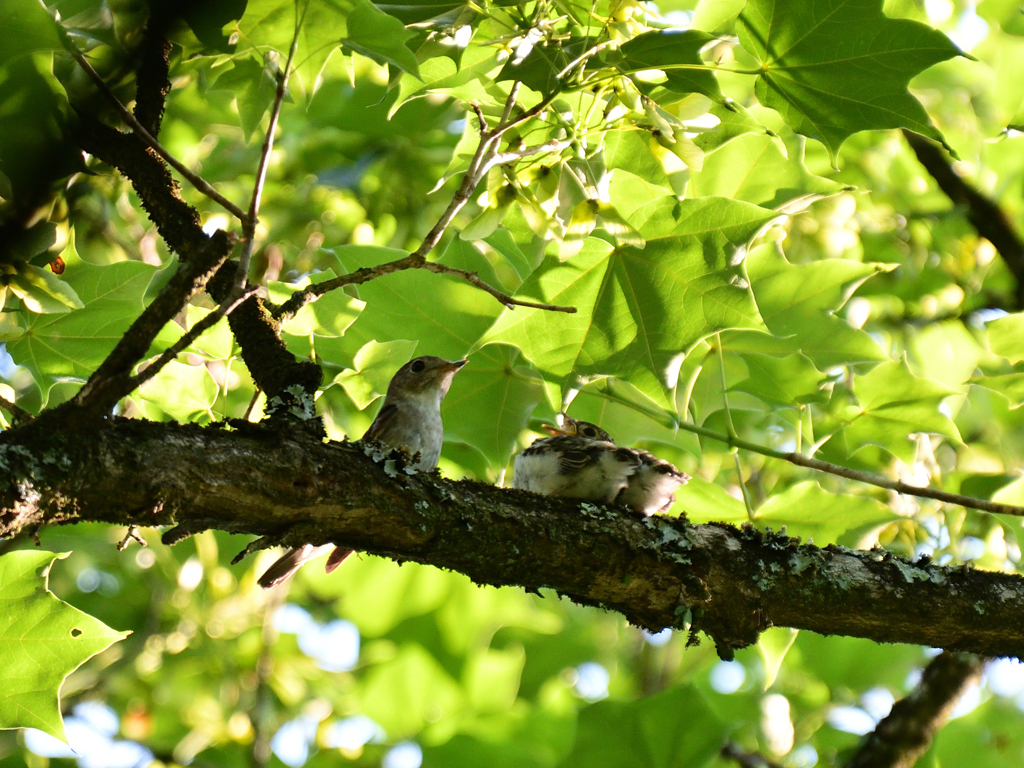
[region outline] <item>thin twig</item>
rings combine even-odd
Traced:
[[[228,315],[257,291],[259,286],[253,286],[231,302],[226,301],[213,310],[198,322],[174,344],[166,350],[152,363],[133,377],[128,380],[130,387],[129,391],[133,391],[152,378],[163,368],[207,330]]]
[[[499,124],[504,125],[508,120],[515,105],[522,85],[521,81],[517,80],[512,83]]]
[[[15,424],[25,422],[31,421],[33,417],[30,413],[6,398],[0,396],[0,408],[10,413]]]
[[[54,22],[62,44],[99,88],[115,108],[123,120],[143,142],[153,149],[164,161],[174,168],[199,191],[222,206],[244,224],[247,219],[246,213],[240,208],[218,192],[211,184],[188,168],[167,151],[159,142],[119,100],[71,39],[67,31],[56,18]]]
[[[477,273],[452,267],[436,262],[425,262],[421,268],[434,273],[451,275],[460,277],[476,287],[488,293],[509,309],[519,306],[538,309],[572,314],[577,312],[576,307],[571,307],[535,302],[514,298],[496,289],[481,279]]]
[[[573,314],[577,311],[574,307],[546,304],[514,298],[489,285],[475,273],[450,267],[434,262],[427,262],[425,256],[437,245],[450,223],[471,198],[476,186],[492,167],[517,160],[531,155],[559,151],[568,146],[567,142],[553,140],[543,144],[501,153],[492,150],[501,134],[509,128],[509,123],[503,122],[490,131],[482,131],[480,141],[459,187],[446,209],[415,251],[405,257],[373,267],[363,268],[351,273],[310,286],[295,293],[272,313],[275,320],[286,321],[308,303],[331,291],[347,285],[361,284],[395,272],[410,269],[423,269],[437,273],[458,276],[490,294],[507,307],[521,306]]]
[[[594,390],[595,394],[627,405],[647,415],[670,428],[681,429],[722,443],[734,448],[738,448],[800,466],[894,491],[902,494],[926,498],[992,513],[1024,517],[1024,507],[996,502],[930,488],[910,485],[871,473],[859,471],[794,452],[781,452],[737,437],[716,432],[678,419],[675,415],[663,410],[658,411],[640,405],[616,392],[613,384],[606,379],[605,385]]]
[[[125,550],[132,539],[137,542],[143,547],[147,547],[148,545],[138,532],[137,526],[133,525],[129,525],[126,533],[121,542],[117,545],[117,549],[119,552]]]
[[[296,3],[296,17],[293,37],[284,69],[276,72],[276,90],[268,125],[262,148],[247,217],[243,222],[243,247],[241,252],[230,299],[241,294],[245,288],[254,244],[262,193],[265,182],[270,157],[273,149],[275,133],[287,88],[288,80],[290,76],[292,63],[298,47],[299,34],[305,17],[305,9],[300,12],[298,3]]]
[[[783,454],[780,458],[796,465],[888,489],[903,494],[927,498],[993,513],[1024,517],[1024,507],[994,502],[935,489],[911,485],[900,481],[896,481],[877,475],[852,469],[796,453]]]

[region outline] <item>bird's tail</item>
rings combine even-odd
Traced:
[[[355,552],[352,550],[339,547],[335,547],[328,558],[325,568],[326,573],[331,573]]]
[[[301,565],[323,553],[331,545],[317,546],[308,544],[289,550],[270,566],[258,580],[258,584],[265,589],[273,588],[288,579]]]

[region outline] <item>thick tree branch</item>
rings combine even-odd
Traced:
[[[153,136],[158,136],[162,120],[166,97],[171,87],[169,79],[169,55],[173,46],[165,36],[169,22],[166,6],[156,6],[151,9],[151,14],[139,52],[140,58],[139,65],[136,70],[136,96],[134,114],[139,123]]]
[[[954,204],[964,208],[966,217],[980,235],[992,243],[1017,281],[1017,306],[1024,306],[1024,243],[1010,219],[997,203],[979,192],[957,173],[939,146],[919,135],[904,129],[903,134],[919,161]]]
[[[244,223],[247,215],[236,205],[222,195],[208,182],[171,155],[128,109],[121,103],[71,39],[62,24],[55,22],[55,27],[64,47],[94,82],[136,136],[162,158],[169,165],[174,168],[199,191],[219,204]]]
[[[227,316],[231,330],[241,349],[242,358],[254,380],[257,388],[265,393],[268,401],[266,411],[268,416],[289,414],[308,419],[315,415],[314,395],[323,380],[323,371],[317,363],[307,360],[297,360],[280,338],[279,325],[273,318],[261,298],[251,294]],[[228,260],[221,268],[207,286],[207,292],[224,307],[232,291],[238,263]]]
[[[263,536],[283,545],[331,542],[399,560],[412,560],[462,572],[479,583],[551,589],[578,602],[620,612],[632,622],[651,630],[692,625],[713,637],[722,656],[756,641],[760,630],[777,625],[835,634],[961,650],[992,656],[1024,656],[1024,579],[1017,575],[931,565],[926,559],[911,563],[880,549],[865,552],[801,545],[794,539],[721,524],[691,525],[684,520],[659,517],[641,519],[621,511],[471,482],[452,482],[431,474],[406,475],[397,461],[373,462],[358,443],[324,443],[318,431],[290,421],[279,430],[237,421],[218,429],[117,419],[98,431],[68,437],[57,430],[37,428],[38,422],[0,434],[0,535],[11,536],[30,526],[92,521],[141,526],[180,524],[197,531],[206,528]]]
[[[143,381],[156,373],[159,367],[141,380],[131,375],[132,369],[146,354],[159,332],[206,283],[234,248],[237,239],[219,229],[209,240],[205,247],[196,252],[190,260],[180,263],[178,271],[123,335],[114,349],[65,408],[73,408],[87,418],[103,418],[122,397],[129,394]]]
[[[980,678],[984,660],[973,654],[947,652],[936,657],[924,670],[920,681],[912,693],[894,705],[889,715],[882,719],[868,736],[852,759],[846,763],[845,768],[912,768],[923,753],[927,751],[936,733],[949,719],[958,702],[968,687]]]

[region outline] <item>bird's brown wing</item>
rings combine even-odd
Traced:
[[[365,441],[376,441],[380,439],[382,434],[386,431],[398,412],[398,407],[394,404],[386,404],[377,415],[373,422],[364,435],[362,439]]]

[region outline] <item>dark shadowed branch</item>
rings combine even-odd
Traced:
[[[433,474],[406,474],[397,460],[375,464],[358,443],[324,443],[319,430],[291,421],[276,429],[235,421],[217,428],[120,420],[71,441],[55,430],[38,428],[37,422],[0,434],[0,461],[8,469],[0,481],[0,535],[11,536],[28,527],[88,521],[144,527],[177,524],[192,532],[208,528],[265,537],[261,545],[335,542],[361,551],[460,571],[479,583],[550,589],[579,603],[615,611],[651,631],[692,626],[712,636],[722,657],[757,641],[760,631],[775,626],[973,652],[987,656],[1024,655],[1024,579],[1017,575],[937,566],[924,559],[912,563],[883,550],[862,551],[805,545],[792,538],[721,524],[691,525],[683,519],[638,517],[621,511],[467,481],[451,482]]]
[[[920,682],[907,697],[895,703],[891,711],[866,738],[853,758],[845,764],[845,768],[911,768],[930,746],[938,730],[947,722],[960,699],[970,685],[978,680],[982,671],[984,660],[976,654],[946,652],[937,656],[924,670]]]
[[[1017,281],[1017,306],[1024,306],[1024,243],[1011,220],[998,204],[977,190],[957,173],[941,148],[924,137],[904,129],[903,134],[919,161],[954,204],[963,208],[968,220],[980,235],[992,243]]]
[[[219,204],[243,222],[246,221],[246,213],[240,208],[222,195],[208,182],[171,155],[139,120],[122,104],[71,39],[62,24],[55,22],[55,27],[63,45],[111,103],[124,121],[143,142],[152,149],[169,165],[174,168],[199,191]]]

